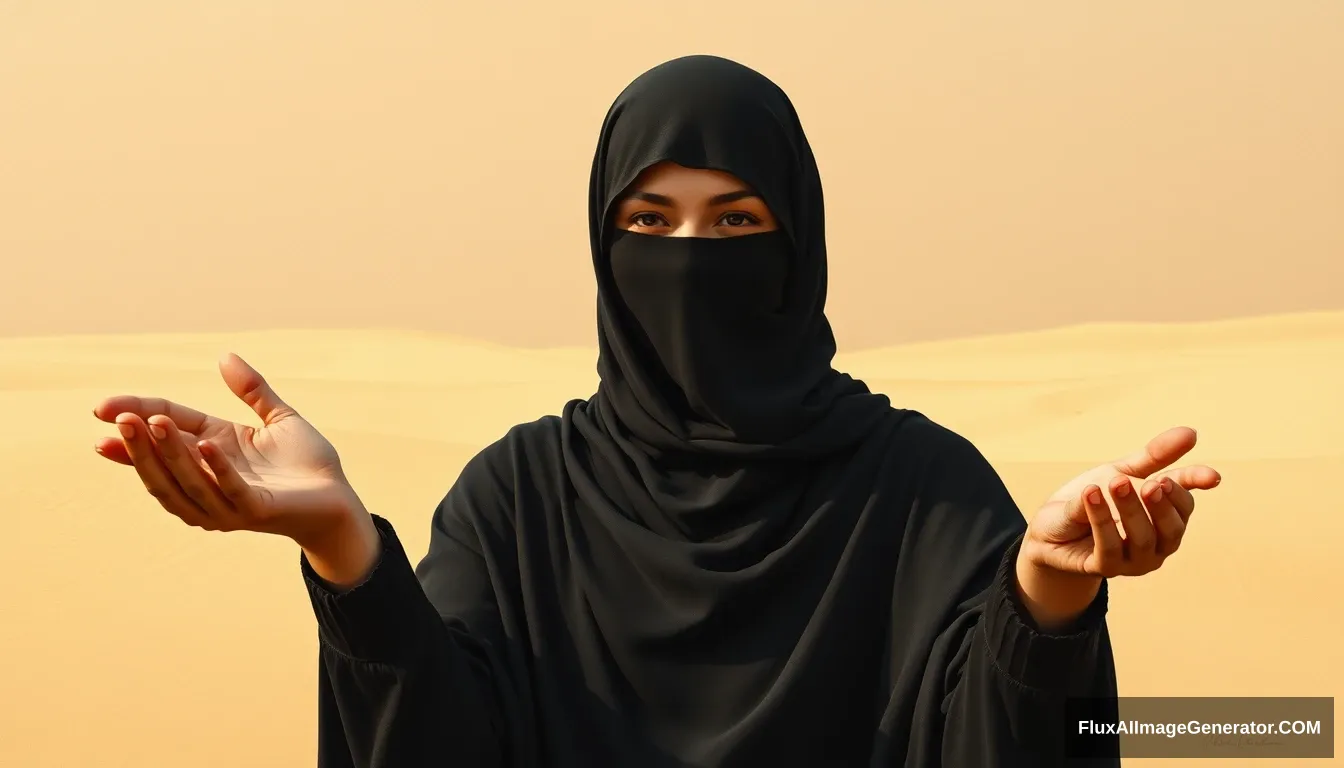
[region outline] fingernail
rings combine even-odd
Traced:
[[[1173,489],[1172,481],[1168,478],[1163,478],[1160,483],[1161,490],[1169,494]]]
[[[94,449],[97,454],[106,456],[103,450],[100,446],[95,446]]]
[[[1102,504],[1103,500],[1101,492],[1094,488],[1087,496],[1087,501],[1094,506]]]
[[[1114,486],[1112,490],[1114,495],[1121,498],[1127,497],[1129,495],[1131,488],[1131,484],[1127,481]]]
[[[148,426],[150,432],[155,439],[161,440],[166,438],[166,431],[160,426],[151,423]]]
[[[134,425],[127,423],[118,423],[118,428],[121,434],[125,438],[130,438],[134,436],[135,432]]]
[[[1151,495],[1151,502],[1156,503],[1161,501],[1163,497],[1163,490],[1161,485],[1159,484],[1156,488]]]

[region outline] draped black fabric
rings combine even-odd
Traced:
[[[322,639],[321,768],[397,766],[736,768],[827,766],[990,768],[1063,764],[1069,733],[1063,709],[1067,695],[1114,695],[1114,672],[1105,627],[1106,589],[1067,634],[1045,634],[1033,626],[1016,597],[1013,565],[1026,523],[997,474],[969,442],[914,411],[902,411],[830,365],[836,347],[824,313],[826,262],[821,184],[812,154],[788,98],[762,75],[725,59],[701,56],[676,59],[641,76],[615,101],[603,125],[592,172],[590,223],[599,299],[600,385],[594,396],[513,430],[472,459],[434,513],[428,553],[413,572],[389,522],[379,517],[383,557],[363,585],[334,592],[303,564]],[[643,170],[660,161],[731,172],[759,192],[781,223],[780,231],[723,239],[663,238],[614,231],[608,219],[611,204]]]

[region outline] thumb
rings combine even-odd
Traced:
[[[220,372],[229,389],[252,409],[262,420],[267,425],[287,416],[295,415],[294,411],[279,398],[261,374],[233,352],[222,357],[219,363]]]
[[[1086,509],[1082,501],[1082,494],[1075,494],[1066,501],[1059,501],[1048,503],[1039,510],[1032,522],[1032,526],[1044,540],[1057,543],[1074,541],[1087,533],[1090,529],[1090,523]]]
[[[1197,441],[1197,432],[1189,427],[1177,427],[1167,430],[1153,438],[1142,450],[1113,464],[1116,470],[1132,477],[1145,478],[1169,466],[1193,449]]]
[[[1064,504],[1063,517],[1069,526],[1085,528],[1090,527],[1090,520],[1084,498],[1084,493],[1076,493]]]

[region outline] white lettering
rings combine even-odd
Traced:
[[[1157,735],[1172,738],[1181,735],[1222,736],[1305,735],[1319,735],[1321,731],[1320,721],[1285,720],[1274,723],[1257,722],[1227,723],[1222,722],[1212,723],[1191,720],[1183,723],[1165,722],[1142,722],[1134,720],[1127,720],[1116,722],[1101,722],[1090,720],[1078,720],[1078,734],[1109,735]]]

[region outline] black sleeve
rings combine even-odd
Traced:
[[[913,516],[902,551],[916,561],[902,570],[908,583],[896,587],[908,594],[920,593],[925,606],[939,605],[925,615],[938,617],[930,626],[931,647],[915,709],[907,765],[976,766],[980,768],[1005,768],[1009,766],[1118,766],[1118,744],[1105,745],[1109,760],[1078,762],[1070,735],[1079,729],[1070,700],[1114,701],[1116,689],[1115,667],[1105,620],[1108,592],[1104,581],[1097,597],[1069,629],[1049,634],[1035,625],[1017,594],[1015,562],[1027,524],[1004,484],[982,455],[965,439],[944,430],[938,439],[940,454],[927,472],[918,512]]]
[[[338,593],[315,574],[305,557],[300,561],[318,623],[320,642],[318,743],[319,768],[409,768],[452,765],[488,768],[503,765],[503,732],[494,677],[483,642],[465,623],[452,616],[445,616],[430,602],[390,523],[374,516],[383,546],[380,560],[363,583]],[[436,565],[469,582],[480,583],[481,558],[468,551],[442,554]]]

